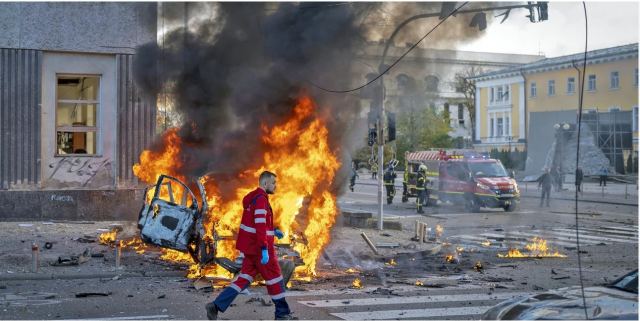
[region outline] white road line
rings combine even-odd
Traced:
[[[598,234],[610,235],[611,236],[616,237],[620,237],[637,238],[638,237],[637,233],[622,231],[608,231],[600,229],[596,229],[580,227],[580,230],[583,231],[594,232]]]
[[[588,240],[596,240],[613,242],[624,243],[638,243],[638,239],[625,238],[625,239],[609,237],[602,237],[596,236],[580,233],[580,239],[583,240],[587,239]],[[559,234],[562,234],[571,237],[575,237],[575,230],[569,229],[555,229],[554,231]]]
[[[396,319],[421,318],[438,317],[453,316],[457,316],[478,315],[483,313],[488,310],[492,306],[480,306],[476,307],[448,308],[424,309],[400,310],[373,311],[365,312],[333,313],[331,313],[332,315],[345,320],[373,320]]]
[[[133,316],[111,317],[91,318],[71,319],[67,319],[61,321],[70,320],[159,320],[168,319],[171,317],[168,315],[148,315],[146,316]]]
[[[300,291],[287,291],[286,297],[309,297],[331,295],[360,295],[369,294],[366,292],[371,292],[381,287],[377,286],[375,287],[367,287],[360,289],[338,289],[322,290]],[[395,286],[384,289],[389,290],[395,293],[418,291],[424,290],[424,288],[413,285],[408,285],[404,286]],[[441,291],[470,290],[484,288],[483,286],[468,284],[460,284],[449,288],[439,289],[437,290]],[[432,280],[432,282],[438,282],[437,278],[436,280]],[[354,277],[358,277],[355,274]]]
[[[600,227],[603,229],[617,230],[631,232],[637,234],[638,232],[638,226],[623,227],[617,226],[610,226],[606,227]]]
[[[324,300],[306,301],[297,301],[300,303],[310,307],[334,307],[357,306],[383,305],[398,304],[428,303],[443,302],[460,302],[473,301],[496,300],[501,300],[531,293],[521,292],[503,292],[489,294],[485,293],[469,294],[441,295],[416,296],[381,298],[347,299]]]

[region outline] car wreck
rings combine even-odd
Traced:
[[[208,212],[205,189],[199,179],[195,181],[199,197],[184,183],[176,178],[166,175],[160,175],[155,185],[148,186],[144,191],[143,204],[139,214],[138,223],[141,238],[145,243],[189,254],[196,263],[201,267],[211,264],[218,264],[234,275],[240,272],[242,256],[235,260],[217,256],[217,241],[222,239],[215,230],[208,236],[204,227],[204,221]],[[280,253],[279,263],[285,283],[287,284],[296,267],[304,264],[299,254],[284,244],[277,246]]]

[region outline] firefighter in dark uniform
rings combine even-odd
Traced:
[[[389,166],[385,172],[383,177],[384,183],[386,189],[387,197],[387,204],[392,204],[393,199],[395,195],[395,190],[394,183],[396,178],[396,174],[394,170],[393,171],[393,167]]]
[[[405,167],[405,169],[403,177],[403,187],[402,202],[404,203],[408,202],[408,171]]]
[[[426,173],[428,168],[424,164],[419,166],[417,182],[416,186],[417,194],[417,213],[422,214],[424,213],[422,206],[426,206],[427,198],[428,197],[426,188],[427,180]]]

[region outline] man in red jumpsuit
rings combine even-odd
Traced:
[[[232,283],[223,290],[214,301],[206,305],[207,317],[212,320],[217,319],[218,312],[224,312],[230,305],[237,295],[250,285],[257,273],[263,277],[267,286],[267,290],[275,305],[275,320],[287,320],[294,319],[285,298],[285,287],[274,246],[274,235],[281,239],[284,235],[280,230],[274,229],[273,220],[273,213],[269,203],[268,194],[274,194],[276,187],[276,174],[265,171],[259,176],[259,187],[245,196],[243,200],[244,210],[235,248],[245,255],[240,272]]]

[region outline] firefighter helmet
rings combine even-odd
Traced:
[[[422,172],[426,172],[425,173],[427,172],[427,168],[426,165],[422,164],[420,165],[418,170]]]

